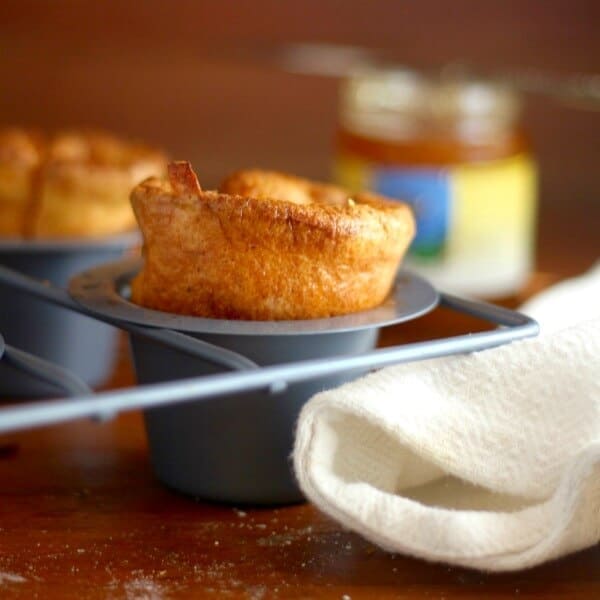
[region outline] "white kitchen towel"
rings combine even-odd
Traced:
[[[585,276],[557,285],[522,307],[541,323],[542,334],[536,338],[480,352],[385,368],[339,388],[315,395],[305,406],[299,418],[293,459],[298,480],[307,497],[325,513],[389,551],[485,570],[499,571],[525,568],[597,543],[600,539],[600,266]]]

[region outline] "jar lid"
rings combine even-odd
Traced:
[[[344,81],[341,92],[340,119],[344,126],[359,133],[374,134],[389,138],[410,137],[425,132],[452,133],[461,137],[469,137],[495,134],[512,126],[520,114],[520,101],[516,92],[500,81],[476,79],[453,73],[440,72],[431,74],[400,68],[377,68],[369,67],[353,74]]]

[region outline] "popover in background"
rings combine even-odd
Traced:
[[[48,136],[22,129],[8,129],[0,132],[0,236],[34,238],[58,238],[100,236],[125,232],[135,227],[135,219],[130,206],[129,195],[135,185],[149,176],[165,174],[166,159],[162,152],[142,144],[120,139],[109,134],[97,132],[63,132]]]

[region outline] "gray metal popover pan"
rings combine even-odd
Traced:
[[[8,286],[0,285],[0,330],[8,344],[61,366],[71,371],[89,385],[96,386],[104,382],[111,373],[115,354],[116,330],[107,325],[32,297]],[[4,238],[0,240],[0,264],[15,270],[65,288],[72,276],[80,271],[121,257],[125,251],[140,243],[140,235],[135,232],[116,236],[83,240],[20,240]],[[39,381],[20,372],[3,361],[0,365],[0,396],[7,398],[46,396],[55,396],[59,389],[48,382]]]
[[[173,411],[174,418],[181,407],[192,406],[193,423],[176,422],[167,439],[156,437],[153,450],[167,471],[158,473],[167,484],[189,494],[198,486],[203,496],[228,502],[269,504],[295,501],[301,498],[288,469],[277,469],[285,462],[289,448],[272,443],[279,433],[273,426],[293,429],[292,406],[288,409],[288,391],[296,385],[331,377],[339,380],[370,369],[486,349],[537,335],[539,328],[534,320],[520,313],[479,301],[463,299],[439,291],[439,304],[449,310],[483,319],[496,327],[489,330],[371,350],[356,354],[338,354],[261,366],[241,354],[174,330],[161,328],[159,317],[172,319],[177,315],[145,314],[141,319],[139,306],[127,306],[126,286],[136,264],[120,264],[120,277],[115,276],[113,264],[102,276],[76,278],[72,286],[73,293],[83,304],[76,301],[64,289],[42,282],[0,265],[0,281],[4,285],[41,300],[108,323],[177,353],[171,357],[177,370],[182,357],[193,357],[188,371],[201,374],[181,379],[139,385],[135,387],[93,393],[84,391],[86,385],[51,365],[13,354],[12,362],[59,385],[69,397],[0,406],[0,434],[87,417],[102,421],[123,411],[142,409],[150,413],[156,411]],[[233,422],[247,435],[246,422],[266,437],[268,450],[286,451],[276,456],[277,466],[259,456],[244,457],[236,437],[222,435]],[[328,331],[335,335],[377,327],[377,318],[352,315],[352,323],[343,317],[328,323],[310,320],[303,334],[323,339]],[[158,318],[153,327],[115,318],[104,311],[124,316],[132,310],[139,322]],[[200,336],[207,326],[216,327],[223,333],[225,322],[193,319]],[[214,411],[223,422],[224,430],[215,432],[214,421],[204,426],[201,419],[210,418]],[[261,423],[266,410],[282,415],[282,419]],[[273,477],[279,477],[282,470],[288,483],[282,494],[281,485],[273,484]],[[172,442],[188,451],[179,462],[179,454],[170,452]],[[199,365],[218,365],[217,373],[205,374]],[[231,398],[240,404],[232,414],[227,408]],[[262,324],[234,324],[244,328],[248,340],[248,329]],[[206,429],[211,437],[208,442],[197,439]],[[197,454],[208,446],[209,454],[204,458]],[[297,331],[287,337],[288,341],[303,335]],[[178,439],[180,429],[188,435],[185,441]],[[264,446],[265,442],[255,436],[251,442]],[[6,346],[3,359],[14,350]],[[264,404],[255,404],[255,392]],[[170,364],[157,366],[170,372]],[[240,489],[240,482],[249,484],[247,489]],[[202,405],[209,407],[207,412],[199,411]],[[239,331],[228,331],[239,338]],[[216,481],[202,481],[214,476]]]
[[[159,479],[170,487],[185,493],[211,500],[255,504],[288,503],[302,500],[289,464],[295,423],[302,405],[318,391],[334,387],[361,374],[365,370],[355,370],[290,385],[282,394],[276,395],[264,390],[233,394],[206,402],[156,408],[144,412],[153,466]],[[358,355],[375,348],[379,327],[415,318],[433,309],[438,304],[438,294],[425,280],[409,274],[400,274],[388,299],[380,306],[372,310],[338,317],[297,321],[241,321],[198,318],[145,309],[129,302],[127,296],[129,282],[141,265],[138,260],[125,260],[88,270],[71,280],[70,292],[74,299],[93,312],[145,326],[176,330],[247,357],[260,366],[274,365],[309,359]],[[147,384],[176,380],[224,372],[223,368],[189,356],[137,335],[131,335],[131,343],[138,383]]]

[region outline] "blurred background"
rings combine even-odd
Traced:
[[[313,42],[378,48],[402,64],[417,67],[434,67],[462,60],[489,71],[538,69],[559,77],[582,73],[600,73],[600,3],[594,1],[514,0],[498,2],[470,0],[405,2],[393,1],[328,0],[227,2],[191,1],[163,2],[158,0],[113,2],[4,0],[0,7],[0,120],[3,125],[23,125],[51,129],[67,127],[99,127],[162,146],[175,158],[191,160],[203,184],[213,185],[232,169],[253,166],[280,169],[319,179],[331,178],[338,104],[338,81],[334,78],[285,72],[276,62],[283,44]],[[598,255],[600,214],[600,110],[575,108],[541,96],[526,96],[523,120],[540,167],[540,206],[537,242],[537,269],[563,275],[587,268]]]

